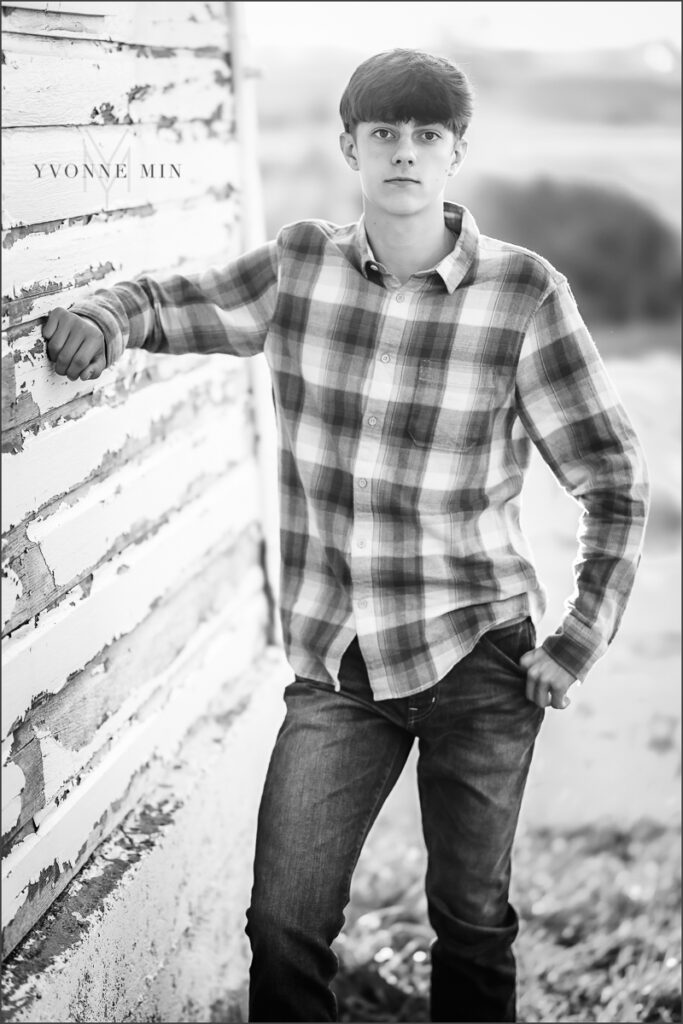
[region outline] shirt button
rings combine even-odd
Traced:
[[[357,545],[360,548],[364,548],[366,545],[366,541],[362,539],[358,540]]]
[[[365,488],[367,485],[367,480],[364,478],[360,478],[358,481],[358,486],[361,488]]]
[[[373,415],[368,418],[368,424],[372,427],[374,427],[377,423],[377,418]]]
[[[359,608],[363,608],[367,607],[367,600],[363,599],[359,599],[361,600],[358,600],[357,604]]]
[[[396,301],[399,302],[403,302],[405,298],[404,294],[403,293],[400,293],[396,294]]]
[[[390,362],[391,358],[389,354],[385,353],[381,355],[381,361],[386,364]]]

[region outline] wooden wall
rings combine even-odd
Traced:
[[[39,328],[49,310],[138,273],[188,272],[235,256],[243,246],[231,58],[231,5],[220,3],[15,3],[3,6],[3,82],[2,602],[3,620],[3,952],[13,948],[165,766],[215,693],[245,672],[265,648],[270,619],[262,565],[262,514],[255,453],[254,407],[247,362],[227,357],[159,357],[131,351],[95,382],[72,382],[52,372]],[[128,166],[125,179],[94,179],[64,169],[86,163]]]

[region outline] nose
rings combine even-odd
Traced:
[[[411,138],[408,136],[402,136],[399,140],[392,156],[392,163],[396,166],[413,166],[415,162],[415,153],[413,147]]]

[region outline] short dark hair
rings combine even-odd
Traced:
[[[352,132],[359,122],[375,121],[379,120],[394,123],[403,123],[413,120],[421,124],[436,122],[446,125],[459,139],[464,133],[472,116],[474,95],[471,84],[461,69],[451,60],[414,49],[394,49],[370,57],[356,68],[343,93],[340,104],[340,113],[345,131]]]

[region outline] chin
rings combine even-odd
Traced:
[[[376,199],[370,199],[369,202],[378,209],[386,213],[394,215],[411,215],[419,212],[424,209],[426,204],[422,201],[417,200],[415,196],[401,195],[388,198],[386,196]]]

